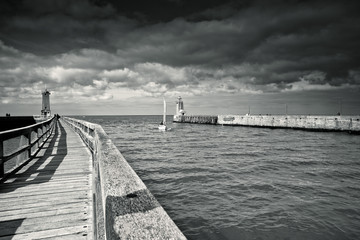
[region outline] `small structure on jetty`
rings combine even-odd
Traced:
[[[176,114],[174,116],[174,122],[180,121],[182,116],[184,116],[186,112],[184,109],[184,104],[180,95],[178,98],[178,101],[176,103]]]
[[[34,124],[48,120],[52,117],[51,113],[50,104],[50,93],[46,88],[42,93],[42,104],[41,113],[40,115],[20,116],[10,116],[10,113],[6,113],[6,117],[0,117],[0,132],[29,126]]]
[[[176,103],[176,115],[174,115],[173,120],[173,122],[186,123],[191,123],[210,124],[217,124],[217,116],[207,116],[209,115],[199,116],[185,115],[184,104],[181,97],[179,95],[178,100]]]
[[[42,92],[42,105],[41,116],[46,117],[50,117],[51,113],[50,106],[50,93],[46,88],[44,92]]]
[[[33,115],[33,117],[36,122],[40,122],[48,119],[51,118],[52,114],[51,116],[50,99],[50,94],[51,94],[46,88],[42,93],[42,105],[41,114],[39,115]]]

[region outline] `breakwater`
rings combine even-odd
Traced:
[[[5,131],[28,126],[35,124],[36,122],[33,116],[10,116],[8,117],[0,117],[0,131]]]
[[[94,228],[96,239],[186,239],[185,237],[142,181],[116,147],[100,125],[91,123],[85,121],[64,117],[62,119],[72,127],[80,136],[91,151],[93,156],[94,196],[94,205],[96,220],[94,224]]]
[[[360,116],[317,116],[281,115],[277,116],[265,115],[266,116],[259,115],[253,116],[231,115],[218,115],[218,124],[225,125],[234,125],[245,126],[260,127],[283,128],[288,128],[319,131],[342,131],[358,133],[360,132]]]
[[[218,116],[212,115],[214,116],[206,115],[197,115],[199,116],[193,115],[184,115],[180,116],[174,116],[174,122],[185,123],[190,123],[209,124],[213,124],[213,125],[217,124]]]
[[[223,125],[236,126],[262,127],[277,128],[288,128],[304,130],[319,131],[343,131],[353,133],[360,133],[360,116],[314,116],[292,115],[220,115],[216,116],[181,116],[181,118],[174,118],[174,122],[187,123],[202,123]]]

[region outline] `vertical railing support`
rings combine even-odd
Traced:
[[[20,165],[23,160],[27,158],[26,154],[28,153],[24,152],[22,153],[18,155],[17,154],[16,161],[16,167]],[[19,148],[20,148],[27,144],[26,141],[27,143],[26,137],[23,135],[20,136]]]
[[[4,140],[0,139],[0,176],[1,178],[4,177],[4,163],[3,159],[4,153],[3,145],[3,141]]]
[[[32,150],[31,143],[32,141],[31,137],[32,129],[29,129],[29,131],[27,135],[28,139],[28,147],[29,145],[28,154],[28,158],[32,157],[31,156]]]
[[[48,129],[48,124],[45,124],[46,138],[47,138],[49,134]]]
[[[38,140],[40,135],[39,134],[40,128],[37,128],[36,131],[36,136]],[[37,147],[39,148],[42,141],[41,140],[37,142]]]

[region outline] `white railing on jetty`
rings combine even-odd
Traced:
[[[96,220],[94,226],[94,235],[95,239],[186,239],[185,237],[165,211],[147,188],[116,147],[100,125],[67,117],[63,117],[66,123],[78,133],[92,152],[93,156],[93,171],[95,191],[94,196],[94,208]]]
[[[57,120],[56,115],[54,117],[45,121],[32,125],[25,127],[4,131],[0,132],[0,182],[5,181],[7,177],[17,171],[34,157],[45,143],[51,135]],[[16,145],[19,147],[10,153],[6,153],[4,150],[5,144],[10,144],[6,141],[13,141],[12,145]],[[13,164],[5,170],[5,163],[8,162]]]

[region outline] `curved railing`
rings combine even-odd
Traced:
[[[77,132],[82,139],[83,141],[91,151],[93,154],[94,152],[94,142],[95,128],[94,124],[89,123],[85,121],[78,120],[67,117],[64,117],[64,121],[65,119],[66,121],[75,132]]]
[[[54,117],[46,121],[41,122],[36,124],[25,127],[10,130],[6,131],[0,132],[0,182],[4,181],[7,177],[20,169],[20,168],[34,157],[45,143],[48,138],[50,137],[55,125],[57,118],[55,115]],[[18,148],[10,153],[5,153],[4,148],[5,142],[16,138],[20,138],[13,145],[19,142]],[[17,163],[12,167],[7,170],[4,169],[5,163],[15,158],[16,157]]]
[[[100,125],[91,123],[84,121],[66,117],[61,118],[78,133],[91,150],[93,154],[93,171],[95,191],[94,196],[94,207],[95,215],[94,234],[96,239],[186,239],[185,237],[147,188],[116,147]]]

